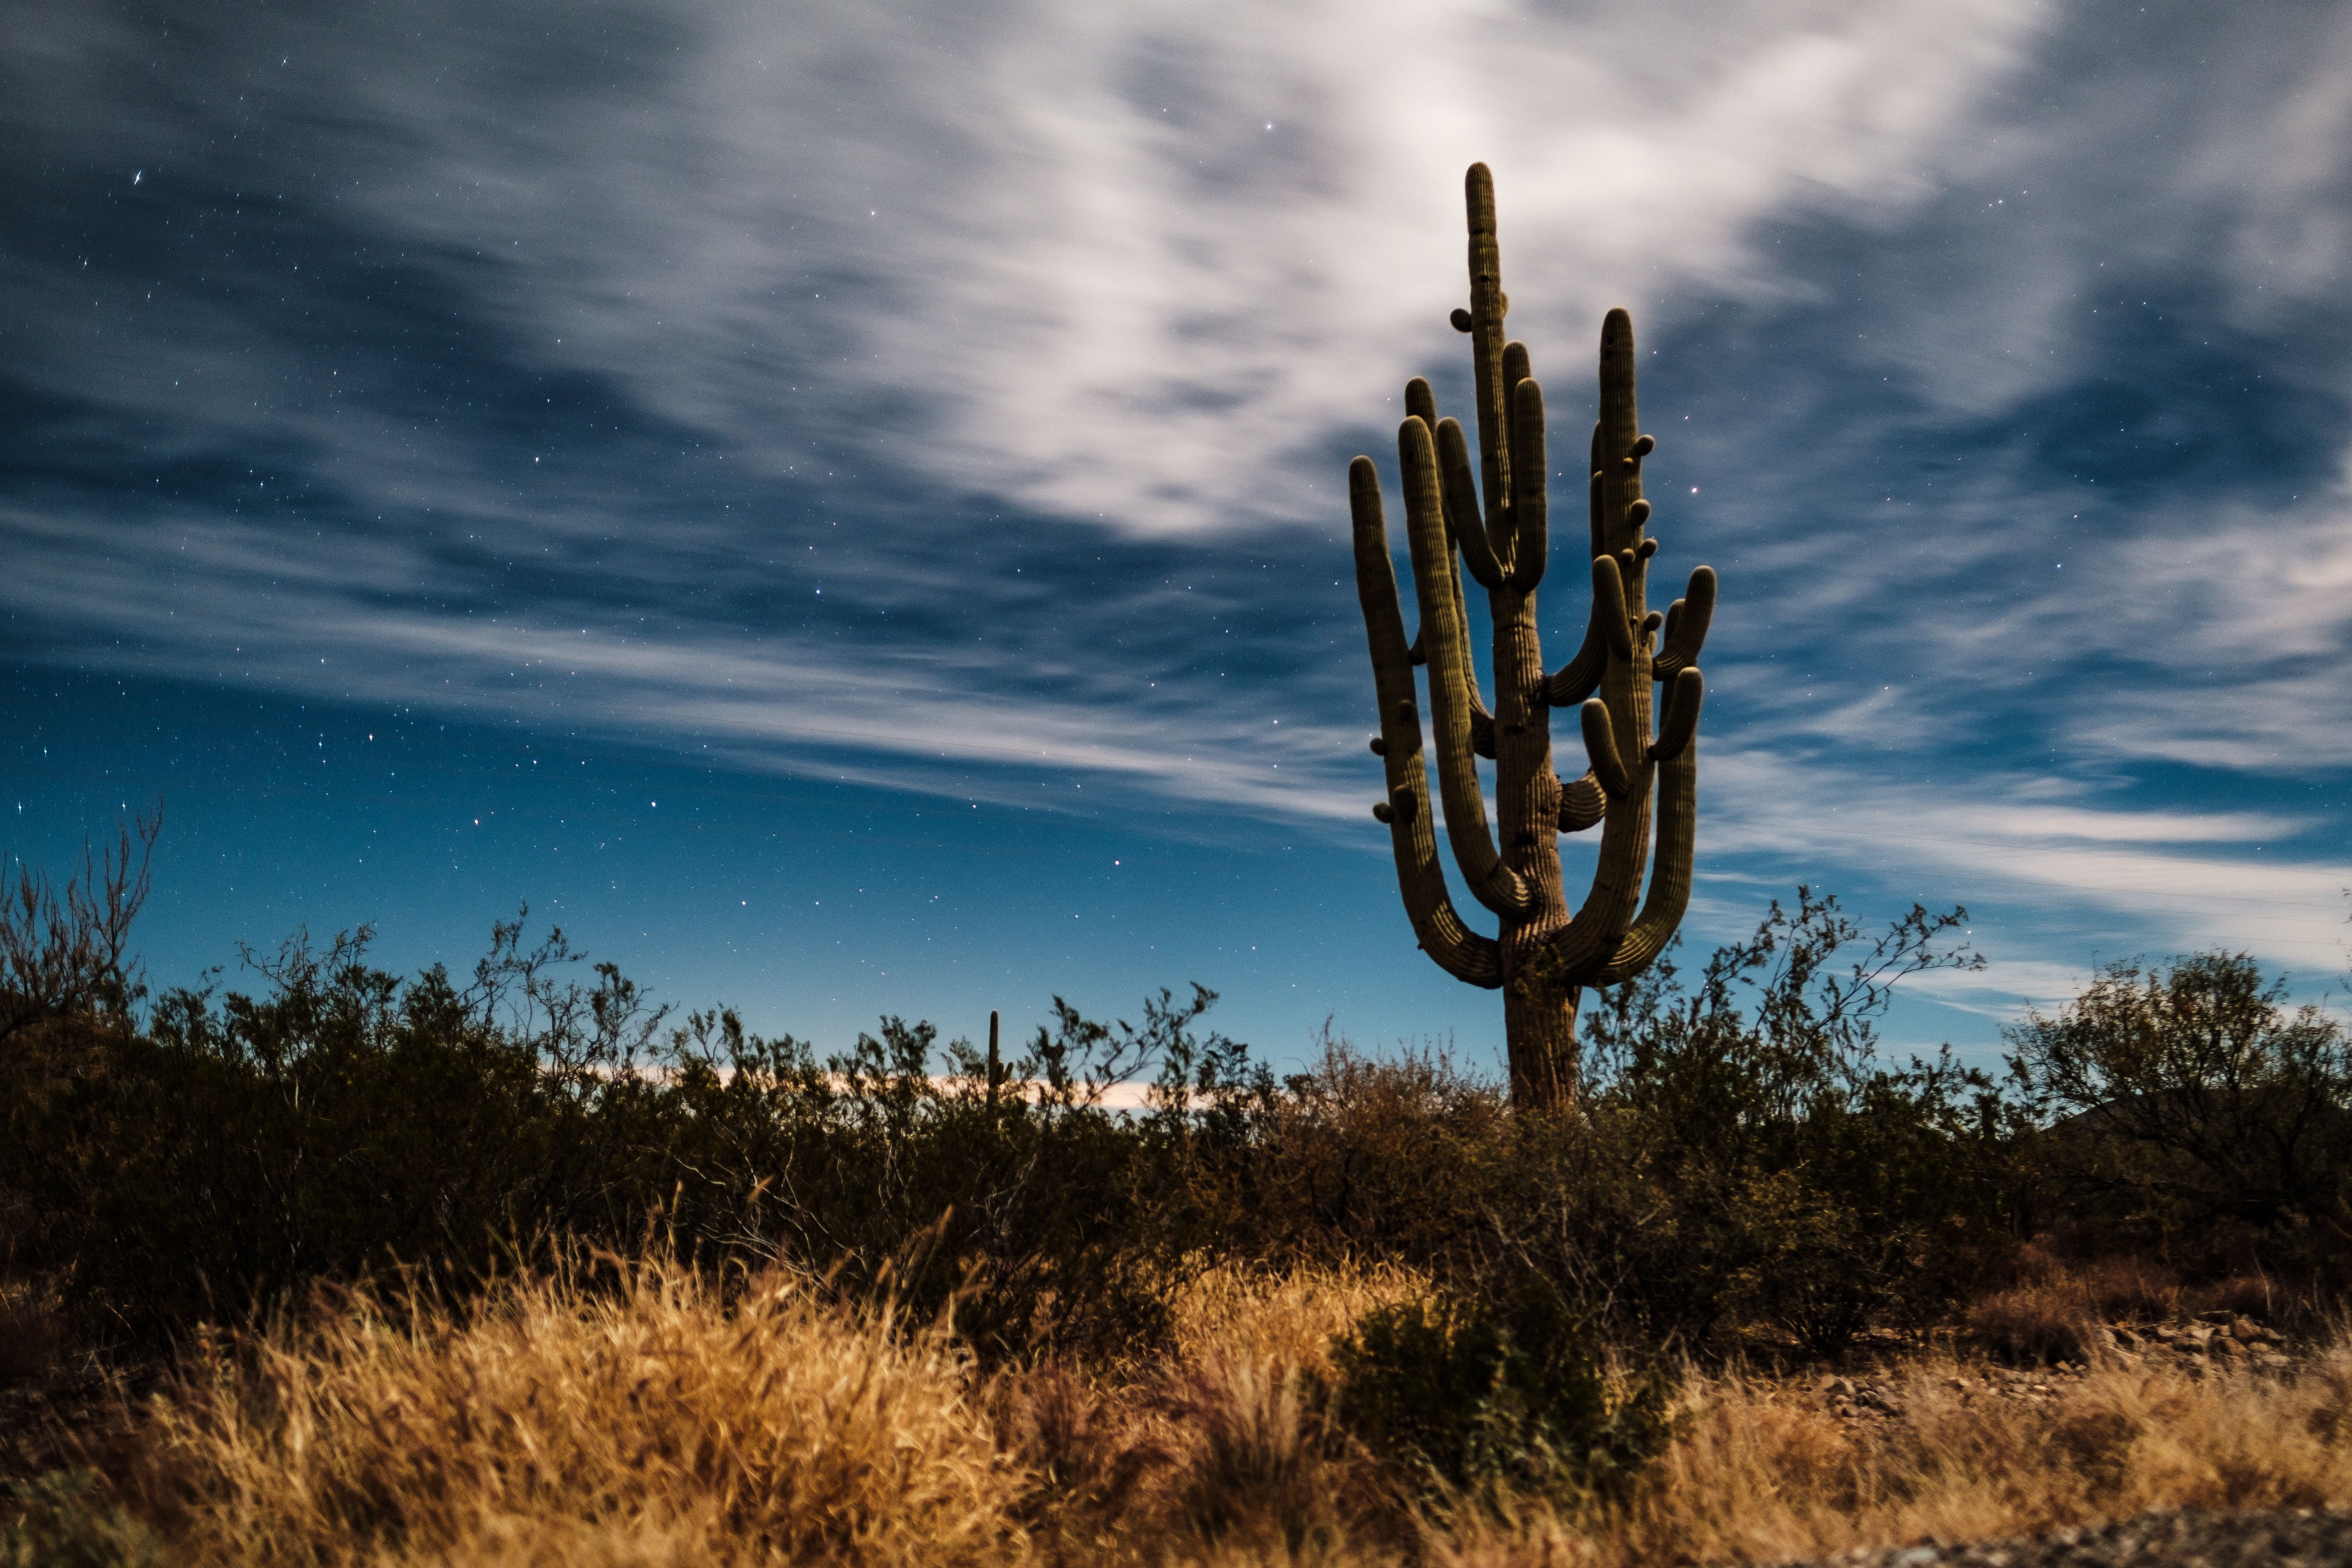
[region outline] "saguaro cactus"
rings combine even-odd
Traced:
[[[1687,909],[1693,867],[1698,719],[1705,682],[1696,662],[1715,607],[1716,575],[1704,564],[1693,570],[1686,595],[1662,616],[1646,608],[1646,575],[1658,542],[1644,535],[1652,504],[1642,497],[1642,464],[1655,444],[1637,427],[1633,331],[1625,310],[1609,310],[1601,331],[1601,407],[1590,459],[1591,609],[1580,650],[1561,669],[1545,673],[1534,597],[1549,552],[1544,399],[1522,342],[1507,342],[1492,177],[1482,163],[1466,174],[1471,303],[1451,320],[1473,339],[1479,463],[1475,476],[1461,424],[1439,416],[1427,381],[1409,382],[1398,447],[1420,632],[1407,644],[1373,462],[1360,455],[1349,470],[1358,584],[1373,666],[1381,728],[1370,749],[1384,759],[1388,796],[1372,810],[1390,828],[1402,900],[1422,949],[1456,979],[1503,992],[1513,1100],[1534,1109],[1564,1105],[1573,1087],[1577,1012],[1582,986],[1620,982],[1647,969],[1669,941]],[[1501,922],[1494,940],[1469,930],[1453,907],[1437,856],[1413,668],[1425,662],[1446,834],[1464,883]],[[1557,836],[1598,826],[1602,835],[1591,888],[1572,917],[1565,901]],[[1488,593],[1493,630],[1493,710],[1482,700],[1457,566]],[[1589,769],[1563,784],[1551,761],[1550,709],[1577,707]],[[1477,759],[1493,760],[1498,837],[1488,828]]]

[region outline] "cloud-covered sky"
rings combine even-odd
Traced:
[[[1448,1037],[1482,1060],[1500,1041],[1494,997],[1453,984],[1412,951],[1372,801],[1371,687],[1348,553],[1343,469],[1357,450],[1391,461],[1406,378],[1466,404],[1461,173],[1475,158],[1496,170],[1507,289],[1560,430],[1590,419],[1601,312],[1634,310],[1665,568],[1717,567],[1694,942],[1731,936],[1801,879],[1868,913],[1965,900],[1990,970],[1923,992],[1902,1033],[1984,1049],[2017,1006],[2065,997],[2098,961],[2218,944],[2252,951],[2315,995],[2343,974],[2352,840],[2352,13],[2334,5],[1933,3],[861,5],[679,3],[0,5],[0,501],[18,852],[50,858],[160,793],[168,817],[146,949],[167,981],[291,931],[377,921],[389,960],[463,959],[522,900],[670,995],[835,1041],[882,1012],[1029,1020],[1055,991],[1100,1014],[1194,978],[1225,992],[1224,1026],[1285,1058],[1327,1016],[1361,1043]],[[1583,625],[1577,574],[1553,574],[1542,616],[1555,663]]]

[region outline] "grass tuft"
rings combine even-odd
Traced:
[[[598,1258],[501,1285],[459,1308],[383,1289],[321,1296],[303,1321],[198,1345],[163,1391],[127,1409],[101,1484],[85,1473],[20,1489],[13,1551],[69,1547],[100,1563],[371,1564],[1096,1563],[1580,1564],[1784,1562],[1859,1548],[2024,1534],[2169,1509],[2310,1508],[2352,1498],[2352,1351],[2337,1345],[2271,1373],[2117,1361],[2041,1381],[1979,1360],[1922,1354],[1878,1371],[1864,1416],[1809,1380],[1684,1367],[1675,1381],[1676,1421],[1658,1457],[1612,1493],[1492,1489],[1435,1500],[1344,1431],[1319,1394],[1332,1330],[1412,1287],[1393,1269],[1212,1272],[1178,1298],[1178,1352],[1119,1368],[1058,1363],[984,1370],[938,1323],[856,1304],[783,1273],[738,1279],[730,1294],[675,1263]]]

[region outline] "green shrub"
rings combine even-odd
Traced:
[[[2067,1226],[2091,1245],[2151,1249],[2194,1271],[2276,1268],[2340,1287],[2352,1249],[2352,1045],[2339,1024],[2313,1006],[2288,1009],[2283,992],[2248,955],[2212,952],[2178,958],[2159,970],[2116,963],[2054,1017],[2037,1013],[2007,1032],[2012,1083],[2021,1100],[2044,1128],[2035,1151],[2063,1204]]]
[[[1249,1202],[1237,1205],[1235,1246],[1269,1257],[1386,1257],[1426,1270],[1450,1290],[1488,1293],[1531,1269],[1569,1298],[1600,1304],[1601,1326],[1619,1340],[1725,1351],[1753,1343],[1756,1330],[1826,1355],[1872,1322],[1927,1321],[1998,1273],[2016,1242],[2029,1171],[2018,1155],[2024,1124],[1987,1078],[1942,1058],[1895,1065],[1879,1056],[1875,1025],[1904,976],[1976,961],[1953,942],[1966,916],[1913,910],[1882,934],[1866,935],[1830,900],[1801,889],[1794,910],[1776,904],[1750,940],[1717,950],[1688,990],[1670,960],[1589,1004],[1579,1106],[1573,1115],[1545,1117],[1513,1113],[1500,1084],[1465,1073],[1439,1052],[1368,1062],[1337,1044],[1256,1113],[1243,1167]]]
[[[1761,1330],[1828,1354],[1870,1322],[1927,1321],[1993,1274],[2053,1187],[2022,1110],[2078,1102],[2183,1058],[2099,1046],[2109,991],[2032,1037],[2040,1073],[2023,1107],[1946,1058],[1895,1066],[1879,1057],[1874,1024],[1905,975],[1973,960],[1951,943],[1965,915],[1913,911],[1874,938],[1808,889],[1684,983],[1671,961],[1589,1003],[1577,1106],[1560,1116],[1513,1112],[1502,1087],[1431,1052],[1373,1063],[1330,1039],[1314,1069],[1277,1084],[1242,1045],[1202,1028],[1213,993],[1147,999],[1139,1023],[1090,1021],[1062,1002],[995,1082],[971,1046],[893,1016],[839,1054],[751,1033],[726,1010],[671,1016],[608,964],[588,966],[558,931],[529,948],[520,919],[495,926],[489,951],[462,983],[437,966],[404,981],[368,963],[368,931],[246,958],[258,986],[173,988],[145,1010],[123,939],[142,886],[130,841],[59,896],[31,878],[0,913],[1,1258],[66,1295],[76,1319],[146,1346],[376,1268],[419,1266],[443,1289],[464,1289],[542,1241],[632,1248],[654,1232],[683,1256],[715,1264],[780,1262],[927,1314],[949,1309],[970,1341],[992,1356],[1150,1343],[1164,1330],[1170,1288],[1212,1259],[1385,1258],[1428,1271],[1450,1301],[1502,1300],[1491,1327],[1532,1355],[1526,1281],[1596,1308],[1591,1331],[1698,1350],[1735,1348]],[[2232,1089],[2208,1123],[2228,1132],[2308,1106],[2276,1191],[2315,1194],[2273,1209],[2315,1236],[2341,1236],[2341,1036],[2283,1016],[2254,1029]],[[2151,1194],[2252,1190],[2152,1123],[2122,1166]],[[1457,1314],[1373,1334],[1429,1333],[1473,1356],[1485,1320]],[[1110,1086],[1142,1079],[1155,1093],[1140,1113],[1108,1109]],[[2186,1089],[2154,1078],[2137,1102],[2166,1109]]]
[[[1670,1434],[1666,1379],[1654,1372],[1613,1392],[1597,1361],[1598,1339],[1551,1283],[1529,1272],[1515,1279],[1502,1299],[1456,1292],[1372,1311],[1334,1344],[1334,1403],[1341,1419],[1376,1451],[1421,1473],[1442,1489],[1473,1490],[1488,1482],[1578,1495],[1615,1490],[1658,1452]]]
[[[1916,906],[1879,936],[1868,937],[1829,899],[1801,888],[1794,911],[1775,904],[1751,940],[1717,950],[1688,993],[1668,962],[1591,1011],[1585,1068],[1595,1163],[1622,1174],[1597,1182],[1567,1220],[1614,1290],[1661,1331],[1698,1342],[1755,1324],[1775,1328],[1817,1353],[1832,1353],[1868,1322],[1927,1319],[1984,1279],[2013,1247],[2016,1119],[1986,1076],[1940,1057],[1895,1067],[1879,1057],[1876,1026],[1901,979],[1932,969],[1981,965],[1957,939],[1966,910],[1936,916]]]
[[[161,1542],[152,1531],[102,1497],[100,1478],[89,1470],[58,1470],[7,1483],[0,1510],[12,1521],[0,1529],[0,1568],[145,1568],[162,1559]]]
[[[790,1037],[766,1041],[723,1011],[673,1022],[608,964],[584,983],[561,931],[527,949],[520,921],[502,923],[466,986],[436,966],[406,982],[368,964],[365,929],[317,950],[301,935],[249,965],[268,984],[257,994],[181,988],[164,994],[142,1027],[89,1032],[76,1067],[17,1118],[21,1136],[0,1152],[0,1187],[23,1222],[18,1263],[62,1278],[85,1316],[145,1344],[300,1293],[310,1281],[418,1263],[459,1289],[543,1237],[632,1247],[656,1226],[670,1244],[708,1261],[782,1261],[932,1313],[960,1296],[959,1320],[975,1342],[1002,1354],[1090,1340],[1149,1341],[1163,1324],[1165,1288],[1218,1223],[1208,1157],[1244,1138],[1249,1104],[1272,1089],[1242,1045],[1197,1027],[1214,994],[1149,999],[1140,1026],[1096,1023],[1062,1004],[992,1100],[982,1062],[961,1041],[941,1051],[931,1026],[888,1018],[846,1053],[823,1058]],[[1155,1109],[1138,1116],[1105,1109],[1108,1088],[1139,1075],[1155,1083]]]

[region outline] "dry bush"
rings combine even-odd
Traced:
[[[2092,1354],[2100,1342],[2099,1328],[2112,1322],[2147,1322],[2179,1316],[2184,1310],[2184,1296],[2177,1277],[2163,1266],[2136,1256],[2110,1257],[2074,1265],[2031,1243],[2018,1250],[2015,1284],[1973,1301],[1966,1314],[1967,1326],[1984,1342],[2002,1352],[2040,1361]]]
[[[1579,1521],[1533,1507],[1504,1521],[1465,1519],[1452,1537],[1431,1540],[1432,1559],[1454,1564],[1562,1562],[1608,1568],[1657,1563],[1769,1563],[1811,1558],[1846,1549],[1991,1539],[2121,1518],[2160,1508],[2245,1509],[2316,1506],[2352,1496],[2352,1353],[2339,1347],[2290,1380],[2111,1368],[2094,1371],[2063,1396],[2041,1402],[1994,1397],[1954,1363],[1916,1363],[1898,1377],[1904,1418],[1875,1423],[1840,1419],[1810,1396],[1778,1384],[1694,1379],[1686,1385],[1686,1426],[1632,1500]]]
[[[2186,1287],[2168,1267],[2130,1254],[2071,1263],[2031,1244],[2020,1248],[2015,1282],[1970,1304],[1965,1322],[1981,1342],[1997,1352],[2040,1361],[2096,1355],[2105,1342],[2103,1325],[2146,1324],[2223,1310],[2272,1327],[2287,1321],[2307,1328],[2325,1317],[2314,1297],[2284,1289],[2272,1278],[2258,1274],[2236,1275]]]
[[[1200,1538],[1244,1542],[1262,1549],[1297,1550],[1310,1542],[1330,1542],[1344,1531],[1350,1495],[1358,1492],[1363,1463],[1319,1410],[1314,1409],[1299,1367],[1262,1356],[1217,1357],[1180,1379],[1169,1407],[1179,1458],[1165,1488],[1174,1521]]]
[[[1020,1547],[1013,1510],[1025,1480],[1001,1459],[971,1401],[968,1361],[940,1329],[894,1324],[886,1310],[849,1311],[817,1301],[804,1283],[779,1275],[755,1280],[730,1310],[708,1284],[674,1264],[620,1261],[509,1286],[457,1312],[362,1289],[309,1323],[205,1351],[145,1418],[142,1458],[124,1489],[144,1513],[165,1524],[188,1563],[726,1563],[752,1561],[951,1563],[998,1560]]]
[[[1131,1390],[1115,1389],[1064,1365],[1001,1374],[990,1386],[991,1421],[1002,1453],[1029,1478],[1029,1489],[1018,1510],[1024,1523],[1050,1535],[1064,1555],[1076,1547],[1100,1548],[1117,1533],[1119,1523],[1136,1511],[1148,1480],[1168,1469],[1176,1458],[1151,1422],[1139,1417],[1139,1403]]]
[[[2222,1310],[2272,1326],[2290,1321],[2306,1327],[2327,1318],[2326,1310],[2311,1293],[2284,1290],[2273,1278],[2261,1274],[2239,1274],[2184,1289],[2180,1293],[2181,1310],[2193,1314]]]
[[[1172,1343],[1178,1359],[1189,1363],[1260,1360],[1306,1371],[1328,1370],[1331,1342],[1375,1309],[1420,1300],[1433,1286],[1426,1275],[1395,1264],[1350,1262],[1276,1270],[1235,1265],[1214,1267],[1185,1283],[1174,1297]]]
[[[1410,1527],[1385,1472],[1331,1424],[1316,1394],[1334,1340],[1374,1307],[1419,1298],[1429,1287],[1423,1277],[1392,1266],[1307,1266],[1285,1272],[1228,1264],[1191,1275],[1171,1297],[1171,1344],[1166,1359],[1091,1370],[1055,1364],[1002,1375],[992,1389],[998,1440],[1034,1480],[1024,1516],[1035,1545],[1055,1561],[1160,1560],[1168,1557],[1287,1561],[1301,1552],[1328,1555],[1367,1531],[1397,1541]]]

